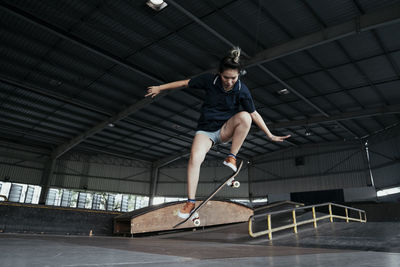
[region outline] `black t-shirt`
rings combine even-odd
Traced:
[[[198,125],[197,130],[212,131],[216,131],[220,129],[227,120],[242,110],[252,113],[255,111],[254,103],[249,90],[246,85],[239,80],[236,82],[232,90],[226,92],[223,88],[221,79],[219,75],[211,74],[203,74],[189,80],[189,87],[192,88],[204,89],[206,93],[203,105],[201,109],[201,115],[198,121]]]

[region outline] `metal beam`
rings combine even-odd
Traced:
[[[160,168],[169,164],[173,162],[189,155],[190,155],[190,149],[186,150],[185,150],[178,154],[167,157],[159,160],[153,163],[156,168]]]
[[[145,98],[130,106],[126,109],[122,111],[100,123],[89,129],[67,142],[59,146],[53,151],[52,156],[56,158],[60,157],[62,155],[89,137],[99,132],[104,128],[108,126],[110,123],[114,123],[118,121],[123,119],[133,113],[143,108],[155,100],[151,98]]]
[[[2,2],[0,4],[0,8],[14,15],[19,18],[37,26],[40,28],[52,33],[60,38],[71,42],[89,51],[109,60],[114,63],[124,67],[158,83],[163,83],[164,81],[139,69],[131,63],[87,42],[86,41],[75,36],[38,18],[37,18],[26,12],[6,3]],[[58,158],[59,157],[89,137],[104,129],[110,123],[114,123],[145,107],[154,101],[153,99],[145,98],[132,105],[106,120],[89,129],[67,142],[57,147],[52,153],[52,157]],[[167,92],[157,97],[158,99],[168,94]]]
[[[0,157],[6,158],[9,159],[15,159],[25,161],[33,162],[44,163],[48,161],[49,157],[48,155],[39,156],[29,156],[19,153],[17,153],[9,151],[1,151],[0,149]]]
[[[113,115],[100,107],[99,107],[83,102],[78,99],[73,98],[64,96],[53,91],[48,90],[43,88],[38,88],[34,86],[21,82],[12,79],[4,76],[0,74],[0,82],[13,86],[27,90],[32,91],[38,94],[58,100],[81,108],[95,112],[107,117],[111,117]],[[191,143],[192,139],[187,133],[174,133],[174,131],[169,129],[144,122],[140,121],[136,119],[129,118],[125,118],[125,121],[132,124],[161,133],[168,136],[172,138],[176,138],[182,141]],[[158,96],[156,100],[159,100]]]
[[[260,66],[261,63],[265,62],[310,48],[319,45],[339,39],[353,34],[391,24],[396,23],[400,21],[400,5],[394,5],[384,9],[361,16],[354,20],[336,26],[330,27],[316,33],[299,38],[293,40],[274,48],[268,49],[258,54],[252,59],[245,63],[245,68],[254,65]],[[141,75],[162,84],[163,81],[152,75],[144,72],[125,60],[117,57],[71,34],[45,22],[11,5],[1,2],[0,7],[8,12],[45,30],[51,32],[60,38],[67,40],[115,63],[125,67]],[[150,104],[152,101],[148,99],[143,99],[127,108],[111,118],[102,122],[66,143],[56,148],[52,155],[56,157],[60,156],[87,138],[100,131],[110,123],[120,120],[142,108]],[[181,8],[184,13],[188,15],[193,19],[222,40],[231,46],[234,45],[215,31],[206,25],[200,20],[187,11]],[[171,0],[169,3],[177,7],[181,7]],[[284,81],[279,80],[280,84]],[[158,99],[162,98],[159,95]]]
[[[205,23],[190,12],[172,0],[170,0],[167,2],[187,16],[213,35],[226,44],[231,47],[236,46],[227,39]],[[311,106],[326,117],[329,117],[329,114],[328,114],[297,91],[288,84],[282,80],[276,75],[270,71],[264,66],[259,63],[255,63],[254,65],[258,66],[261,70],[268,74],[277,81],[283,85],[295,94],[301,99]],[[242,50],[242,54],[248,57],[250,56]],[[289,143],[293,145],[295,144]],[[353,134],[355,133],[350,132]]]
[[[271,161],[275,161],[274,156],[278,155],[282,155],[282,153],[286,153],[294,150],[297,149],[301,150],[304,149],[327,147],[334,147],[334,151],[315,152],[310,155],[321,155],[330,153],[336,151],[344,151],[350,149],[359,148],[361,143],[357,140],[349,140],[351,141],[345,140],[347,141],[335,141],[320,143],[314,143],[302,144],[297,147],[290,147],[286,149],[275,151],[267,154],[256,156],[251,159],[251,164],[260,164],[268,162],[269,162],[272,157]],[[344,150],[339,150],[339,147],[345,147]],[[295,157],[294,155],[293,158]]]
[[[170,164],[173,162],[190,155],[191,151],[192,150],[189,149],[185,150],[180,153],[163,158],[155,162],[154,161],[154,166],[158,168],[161,168]],[[229,150],[219,145],[219,148],[212,147],[210,151],[220,149],[225,151],[220,154],[222,155],[212,155],[215,157],[225,158],[226,154],[228,154]],[[242,158],[240,159],[247,160],[247,158],[245,157],[239,157]]]
[[[345,22],[335,26],[328,27],[320,31],[301,37],[292,40],[272,48],[267,49],[257,54],[251,59],[244,63],[244,67],[251,67],[259,64],[267,62],[289,55],[343,38],[355,34],[400,22],[400,4],[396,4],[358,17],[350,21]]]
[[[77,99],[73,99],[47,90],[42,88],[38,88],[0,75],[0,81],[10,85],[25,89],[33,92],[65,102],[78,107],[90,110],[96,112],[105,116],[111,116],[111,114],[105,110],[104,110],[99,107],[93,106],[84,102],[82,102]],[[125,121],[144,128],[161,133],[165,134],[173,138],[177,138],[182,141],[187,142],[193,141],[187,133],[181,133],[171,134],[167,131],[172,131],[161,126],[161,128],[144,122],[129,118],[126,118]],[[84,147],[82,145],[82,148],[102,153],[109,154],[120,157],[138,160],[140,159],[131,156],[104,150],[97,149]],[[159,160],[155,165],[161,167],[167,165],[172,162],[182,157],[180,152],[178,155]],[[191,152],[189,151],[187,155]]]
[[[327,117],[329,117],[329,114],[327,113],[312,102],[302,95],[299,91],[295,89],[287,83],[282,80],[277,76],[273,73],[267,69],[267,68],[260,64],[257,65],[257,66],[262,69],[262,70],[273,78],[281,84],[286,88],[292,92],[297,96],[320,113]]]
[[[336,122],[340,121],[366,117],[376,116],[392,114],[396,114],[400,113],[400,105],[390,105],[392,106],[387,106],[376,108],[368,109],[364,109],[359,111],[347,112],[336,115],[333,115],[329,117],[319,116],[306,119],[283,122],[271,124],[267,124],[270,129],[275,129],[293,127],[305,126],[310,125],[327,122]]]
[[[305,97],[298,91],[285,82],[276,75],[269,70],[259,62],[254,62],[253,65],[259,67],[262,71],[266,73],[281,84],[292,92],[301,99],[320,113],[327,117],[330,115],[313,103]],[[184,8],[172,0],[170,0],[167,2],[176,8],[198,24],[230,47],[234,47],[235,45],[216,31]],[[248,57],[250,56],[246,52],[242,50],[242,54]],[[357,138],[357,135],[354,136]],[[247,65],[245,62],[245,66]],[[351,132],[353,135],[355,134]]]
[[[79,38],[64,30],[60,28],[50,24],[12,5],[6,3],[2,1],[0,4],[0,8],[11,14],[40,28],[51,33],[64,40],[66,40],[95,54],[102,57],[107,59],[114,63],[125,67],[149,79],[157,82],[162,83],[163,81],[151,74],[147,73],[131,63],[108,52],[88,42],[83,39]]]
[[[150,164],[151,162],[146,160],[140,159],[136,157],[133,157],[129,155],[127,155],[121,152],[117,152],[108,150],[105,150],[101,148],[97,148],[91,145],[83,145],[78,147],[80,151],[93,152],[104,154],[120,158],[126,158],[124,159],[134,160],[141,163],[146,164]]]
[[[3,140],[0,139],[0,147],[5,148],[5,150],[9,150],[9,149],[13,151],[17,150],[25,152],[27,152],[39,155],[45,157],[49,157],[50,153],[51,155],[51,150],[43,148],[35,147],[33,146],[23,145],[16,143]]]
[[[339,39],[353,34],[398,22],[400,21],[400,5],[398,4],[366,15],[356,17],[355,20],[340,24],[336,26],[330,27],[316,33],[305,36],[301,38],[295,39],[277,47],[265,50],[257,55],[252,59],[244,63],[245,67],[257,66],[262,70],[291,91],[297,96],[326,117],[330,117],[330,115],[305,97],[298,91],[293,88],[261,64],[274,59],[304,50],[319,45]],[[194,15],[182,7],[173,0],[167,1],[176,8],[219,39],[231,47],[235,45],[199,19]],[[353,132],[343,125],[339,124],[358,139],[359,137]],[[243,54],[248,56],[245,52]]]

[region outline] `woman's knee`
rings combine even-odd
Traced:
[[[242,111],[237,114],[241,124],[243,124],[249,127],[251,126],[252,120],[251,116],[248,112],[244,111]]]
[[[205,154],[201,152],[196,151],[192,151],[190,155],[190,161],[189,159],[190,164],[199,165],[203,162],[205,158]]]

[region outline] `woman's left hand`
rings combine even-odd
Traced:
[[[153,98],[158,95],[161,91],[160,86],[149,86],[147,89],[147,95],[146,93],[145,97],[151,96]]]
[[[290,137],[291,137],[291,135],[281,136],[277,136],[274,135],[270,136],[270,139],[273,141],[278,142],[282,142],[286,139]]]

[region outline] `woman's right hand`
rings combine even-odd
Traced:
[[[147,89],[147,95],[146,93],[145,97],[151,96],[153,98],[159,94],[161,92],[160,87],[161,86],[149,86]]]

